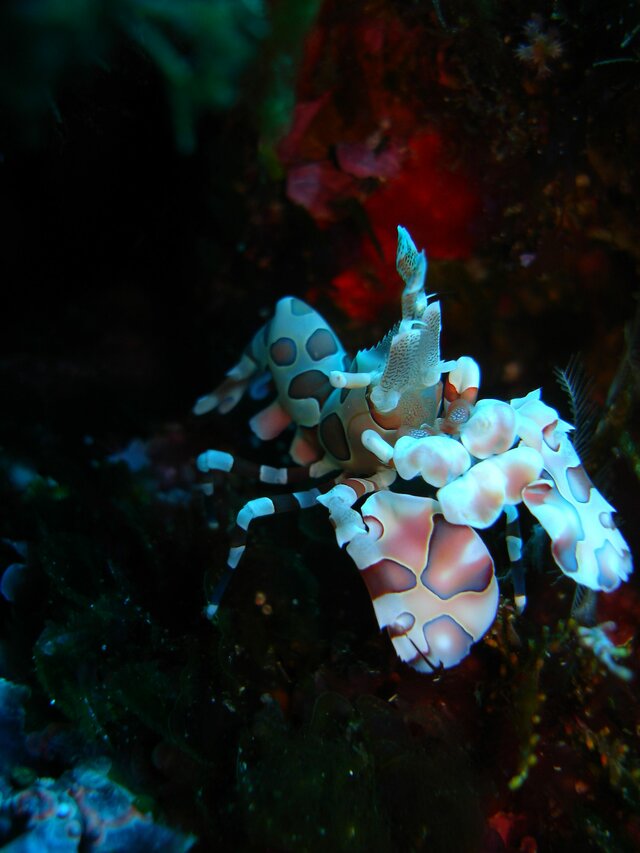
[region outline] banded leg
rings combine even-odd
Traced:
[[[240,561],[245,550],[249,526],[255,519],[266,516],[304,509],[314,506],[320,493],[319,488],[312,488],[304,491],[269,497],[262,497],[250,500],[242,508],[237,515],[234,529],[231,535],[231,544],[224,572],[213,591],[210,602],[205,609],[205,614],[207,618],[211,619],[215,616],[225,591]]]
[[[323,477],[335,468],[329,466],[322,460],[303,466],[298,465],[278,468],[259,464],[237,457],[231,454],[220,450],[211,449],[205,451],[198,456],[197,463],[198,470],[204,474],[215,471],[238,474],[246,478],[273,485],[281,485],[294,484]]]
[[[511,564],[510,568],[514,594],[514,600],[518,613],[522,613],[526,605],[525,571],[522,556],[523,544],[517,507],[513,505],[507,505],[504,510],[506,522],[506,543],[508,556]]]
[[[320,495],[316,500],[329,510],[329,519],[335,531],[337,543],[341,547],[360,534],[367,533],[367,529],[360,514],[352,508],[358,499],[365,495],[388,488],[396,478],[396,472],[390,469],[384,469],[368,478],[347,477],[325,493]]]

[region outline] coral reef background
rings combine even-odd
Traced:
[[[70,779],[121,798],[158,825],[155,849],[325,850],[451,850],[477,851],[634,850],[640,846],[640,718],[637,681],[620,679],[582,643],[571,618],[573,590],[554,567],[535,526],[526,527],[529,605],[516,619],[505,581],[499,618],[487,641],[460,667],[432,680],[399,665],[385,638],[378,636],[368,597],[349,558],[337,551],[321,508],[259,524],[214,627],[201,616],[206,590],[223,567],[233,513],[261,490],[233,477],[220,483],[206,508],[195,484],[194,457],[203,447],[219,447],[268,464],[283,464],[287,440],[258,448],[247,429],[251,400],[229,415],[196,421],[189,413],[196,397],[217,383],[280,296],[291,293],[313,302],[351,350],[375,343],[396,319],[400,286],[393,268],[396,224],[404,224],[430,257],[429,288],[442,294],[444,358],[470,353],[483,367],[482,395],[508,399],[543,385],[545,398],[571,419],[569,402],[552,374],[580,352],[592,417],[585,428],[589,473],[620,512],[619,523],[637,557],[640,465],[638,272],[640,263],[640,15],[627,2],[493,3],[303,0],[38,0],[4,3],[0,10],[0,173],[2,308],[0,456],[0,676],[28,689],[3,684],[3,711],[23,718],[24,749],[0,726],[3,845],[27,830],[16,796],[61,789]],[[598,602],[594,620],[615,622],[608,639],[630,650],[624,665],[637,674],[638,580]]]

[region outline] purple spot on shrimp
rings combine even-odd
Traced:
[[[591,490],[593,486],[583,466],[568,467],[566,472],[567,480],[571,493],[575,500],[581,503],[587,503],[589,499]]]
[[[405,611],[398,616],[393,623],[387,626],[387,629],[391,639],[407,634],[413,627],[415,623],[415,617],[409,612]]]
[[[270,346],[270,355],[275,365],[283,367],[292,365],[295,361],[297,356],[297,348],[295,343],[291,338],[281,337]]]
[[[617,529],[613,519],[612,513],[603,511],[599,514],[599,518],[601,525],[607,529],[613,530]]]
[[[361,571],[361,575],[373,600],[388,594],[405,592],[416,587],[416,577],[412,571],[393,560],[383,559]]]
[[[298,400],[312,398],[316,400],[321,408],[333,389],[326,375],[322,372],[318,370],[308,370],[294,377],[290,383],[288,389],[288,394],[290,398]]]
[[[466,632],[458,622],[448,615],[445,614],[426,623],[423,627],[423,632],[429,651],[430,659],[436,666],[440,664],[447,668],[455,665],[468,655],[474,638]]]
[[[318,361],[338,352],[338,346],[334,335],[328,329],[317,329],[309,338],[306,343],[306,349],[312,360]]]
[[[343,424],[336,412],[330,414],[320,422],[319,429],[319,438],[324,448],[336,459],[342,461],[348,461],[351,455],[349,446]]]

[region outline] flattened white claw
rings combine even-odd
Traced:
[[[537,478],[543,466],[543,460],[538,452],[528,447],[520,446],[497,456],[493,456],[478,463],[471,468],[462,476],[440,489],[437,494],[447,520],[455,524],[465,524],[482,529],[488,527],[496,521],[506,505],[515,505],[521,502],[523,489],[533,480]]]
[[[335,529],[336,540],[339,548],[351,542],[360,535],[366,533],[366,528],[363,523],[359,514],[355,510],[349,509],[344,515]]]
[[[471,459],[466,449],[456,440],[448,436],[428,436],[417,438],[410,436],[403,436],[396,443],[394,450],[394,463],[401,478],[409,480],[419,475],[428,483],[438,488],[444,486],[468,470],[471,464]]]
[[[482,399],[475,406],[473,413],[467,422],[460,427],[460,433],[461,441],[470,453],[480,459],[485,459],[490,456],[505,453],[513,444],[516,437],[516,413],[510,405],[502,401],[489,399]]]
[[[335,529],[336,539],[340,548],[360,533],[366,532],[365,525],[360,514],[351,508],[357,499],[356,492],[350,487],[344,484],[339,484],[324,495],[319,495],[316,500],[329,510],[330,520]]]
[[[462,476],[437,491],[437,498],[441,505],[446,520],[454,524],[465,525],[481,529],[487,528],[496,521],[503,510],[506,497],[506,481],[503,473],[493,460],[484,460],[474,466]]]

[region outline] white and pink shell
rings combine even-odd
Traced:
[[[482,638],[495,619],[499,595],[493,561],[480,536],[468,526],[452,524],[445,520],[438,502],[432,499],[384,491],[368,497],[361,510],[368,531],[354,537],[347,549],[359,569],[371,596],[379,625],[387,628],[398,656],[419,671],[426,672],[454,666],[467,656],[473,644]]]

